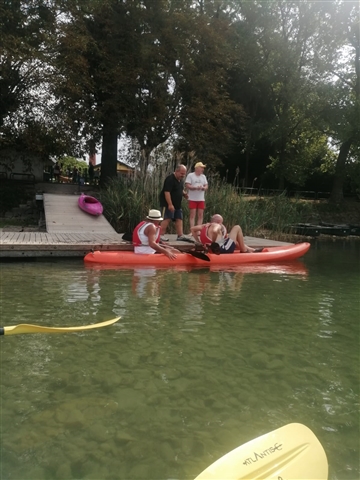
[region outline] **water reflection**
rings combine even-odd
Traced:
[[[328,338],[332,336],[336,331],[329,328],[332,322],[333,311],[334,297],[328,293],[322,293],[319,302],[319,322],[321,327],[322,327],[319,331],[319,337],[324,338]]]
[[[161,267],[143,266],[140,270],[145,272],[147,270],[182,272],[199,271],[222,272],[234,272],[255,274],[258,273],[269,273],[283,275],[297,275],[308,276],[308,268],[302,261],[296,260],[295,261],[284,263],[268,263],[248,264],[229,266],[214,265],[204,262],[204,267],[183,266],[165,267]],[[127,266],[115,265],[88,264],[84,264],[85,269],[95,271],[133,271],[138,269]]]
[[[81,292],[77,297],[73,294],[72,299],[82,301],[88,298],[95,304],[104,304],[104,300],[108,302],[108,289],[100,287],[111,279],[116,285],[120,279],[125,282],[124,287],[131,278],[131,294],[138,298],[142,303],[136,306],[142,305],[142,316],[155,316],[169,312],[170,307],[168,298],[164,297],[163,292],[171,283],[174,294],[177,293],[182,299],[182,314],[185,321],[201,321],[204,314],[203,297],[207,298],[215,305],[220,304],[223,293],[226,292],[230,297],[239,295],[246,275],[255,274],[270,274],[274,275],[273,281],[286,281],[291,275],[303,280],[307,279],[308,269],[300,260],[285,264],[257,264],[229,267],[225,269],[217,265],[204,268],[196,268],[188,266],[176,266],[172,268],[159,268],[152,267],[134,268],[106,265],[85,265],[85,270],[88,274],[88,290],[87,294],[82,286],[78,285]],[[123,288],[114,290],[113,311],[116,315],[126,315],[126,303],[130,298],[123,293]],[[107,297],[102,299],[103,294]]]

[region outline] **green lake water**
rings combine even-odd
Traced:
[[[50,326],[73,326],[90,324],[121,316],[121,320],[113,326],[79,333],[52,335],[17,335],[1,337],[1,432],[0,480],[143,479],[192,479],[218,458],[241,444],[288,423],[298,422],[306,425],[317,435],[327,454],[329,462],[329,479],[359,479],[359,344],[360,242],[338,240],[333,243],[316,242],[301,261],[288,266],[256,267],[233,271],[187,270],[131,270],[86,268],[81,260],[0,263],[2,326],[29,323]]]

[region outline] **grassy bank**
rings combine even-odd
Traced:
[[[302,221],[303,218],[311,216],[313,206],[309,203],[294,199],[290,199],[284,195],[264,198],[258,197],[251,198],[238,194],[236,187],[225,183],[217,178],[218,177],[208,178],[209,184],[209,189],[206,196],[206,205],[204,221],[209,221],[212,214],[219,213],[223,216],[225,225],[229,228],[236,224],[240,224],[245,235],[257,236],[267,230],[278,236],[284,229],[288,225]],[[100,195],[106,217],[115,229],[119,232],[130,231],[146,216],[150,208],[159,208],[159,196],[165,176],[158,176],[140,175],[134,178],[120,178],[112,181],[107,188],[102,190]],[[187,202],[183,200],[184,224],[184,233],[189,233],[189,215]]]

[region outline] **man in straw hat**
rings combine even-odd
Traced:
[[[203,172],[206,166],[201,162],[197,162],[193,173],[189,173],[186,178],[185,183],[186,188],[188,192],[189,210],[189,215],[190,229],[195,226],[195,218],[197,213],[197,225],[203,224],[203,218],[205,206],[205,192],[208,188],[208,183],[206,177]]]
[[[165,245],[159,245],[160,240],[161,230],[160,223],[163,219],[160,210],[151,209],[146,219],[138,224],[133,231],[133,236],[134,252],[137,254],[147,254],[162,253],[166,255],[169,259],[174,260],[178,251],[172,247]]]

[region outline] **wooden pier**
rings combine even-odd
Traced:
[[[79,195],[67,195],[44,193],[43,198],[46,227],[46,232],[9,232],[1,231],[0,236],[0,257],[71,257],[75,256],[82,257],[92,250],[112,250],[131,249],[131,245],[122,240],[122,236],[116,232],[103,215],[96,217],[83,212],[78,205]]]
[[[25,258],[46,257],[83,257],[92,250],[109,251],[133,250],[133,246],[129,243],[122,240],[122,235],[116,233],[111,235],[91,233],[60,233],[34,232],[8,232],[0,231],[0,258],[17,258],[21,257]],[[245,242],[252,247],[278,246],[288,244],[286,243],[250,237],[245,237]],[[169,244],[177,248],[182,251],[187,251],[191,249],[192,245],[186,242],[176,242],[176,235],[167,235],[170,239]]]
[[[73,256],[83,257],[92,250],[126,250],[131,249],[131,245],[122,241],[122,236],[118,234],[108,235],[103,234],[73,233],[60,233],[34,232],[3,232],[0,232],[0,258],[8,257],[75,257]]]

